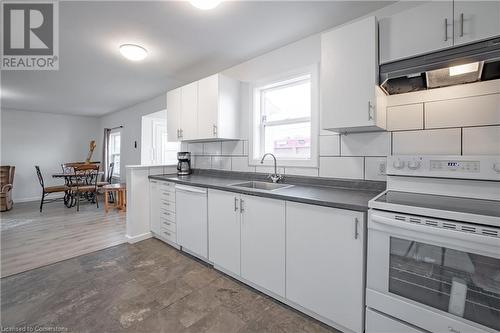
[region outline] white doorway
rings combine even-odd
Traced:
[[[179,150],[179,142],[167,142],[167,110],[162,110],[157,112],[146,115],[142,117],[141,153],[141,165],[156,165],[177,164],[177,153]]]

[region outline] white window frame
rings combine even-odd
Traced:
[[[118,155],[119,157],[120,155],[120,167],[121,165],[121,139],[122,133],[120,129],[116,130],[111,131],[110,136],[110,143],[112,139],[112,138],[118,134],[119,134],[120,140],[120,150],[118,154],[109,152],[108,155],[109,163],[114,162],[114,156]],[[120,178],[121,176],[120,168],[118,168],[115,166],[113,170],[113,174],[112,177],[116,178]]]
[[[297,78],[303,76],[310,75],[311,81],[311,115],[310,119],[311,125],[311,154],[309,159],[296,159],[277,157],[279,167],[318,167],[319,116],[319,67],[317,63],[306,67],[291,71],[255,82],[250,85],[250,98],[249,137],[249,165],[256,166],[260,165],[261,158],[264,153],[264,124],[261,118],[261,91],[275,87],[281,87],[286,86],[286,81],[292,81],[288,84],[293,85],[298,83]],[[309,117],[298,119],[267,122],[272,125],[297,123],[309,119]],[[266,159],[263,165],[269,166],[273,165],[272,159]],[[260,156],[255,156],[258,152]],[[259,148],[255,149],[258,144]]]

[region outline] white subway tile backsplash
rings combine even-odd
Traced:
[[[285,174],[288,175],[308,176],[318,177],[319,173],[319,169],[317,168],[309,168],[289,167],[285,167]]]
[[[234,156],[230,159],[232,159],[232,171],[243,172],[255,172],[255,166],[249,166],[248,160],[248,156]]]
[[[365,157],[365,180],[386,181],[386,157]]]
[[[390,133],[386,132],[373,132],[369,133],[354,133],[341,136],[341,156],[385,156],[390,154],[391,145],[390,138]]]
[[[423,129],[424,115],[424,106],[422,102],[417,104],[401,105],[397,106],[387,107],[387,131],[408,130],[414,130]]]
[[[319,176],[322,177],[343,178],[360,179],[364,179],[364,157],[320,157],[320,163]]]
[[[195,156],[193,157],[194,161],[194,167],[197,169],[211,169],[211,157],[209,156]]]
[[[191,155],[203,155],[203,143],[188,143],[187,146],[187,151],[191,152]]]
[[[219,142],[207,142],[203,143],[203,147],[204,155],[221,155],[222,153],[222,142],[218,141]]]
[[[453,128],[451,129],[428,130],[416,131],[394,132],[393,135],[393,154],[396,155],[400,154],[417,155],[422,155],[426,154],[433,155],[437,154],[460,155],[461,153],[461,128]]]
[[[463,128],[463,155],[500,155],[500,126],[489,126],[487,127],[479,127]]]
[[[320,156],[339,156],[340,154],[340,136],[338,135],[331,135],[327,136],[320,136],[319,145]]]
[[[467,126],[500,125],[500,94],[487,95],[462,98],[425,103],[425,128],[463,127]]]
[[[240,140],[238,141],[226,141],[222,142],[222,155],[229,155],[233,156],[234,155],[239,156],[243,156],[244,154],[244,142],[246,141]]]
[[[231,171],[231,157],[225,156],[212,156],[211,168],[214,169]]]

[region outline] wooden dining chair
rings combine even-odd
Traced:
[[[79,206],[81,197],[84,196],[93,203],[96,203],[98,209],[99,207],[97,195],[98,189],[97,184],[99,173],[99,165],[91,164],[83,164],[81,165],[74,166],[74,176],[70,178],[71,180],[71,189],[75,196],[76,194],[76,201],[77,211],[79,211]]]
[[[60,193],[65,192],[70,190],[69,186],[64,185],[50,186],[45,186],[43,176],[42,174],[39,166],[35,166],[35,167],[39,182],[42,188],[42,195],[40,205],[40,212],[42,212],[43,207],[44,203],[48,203],[57,201],[64,200],[64,197],[60,198],[44,199],[49,195],[55,193]]]

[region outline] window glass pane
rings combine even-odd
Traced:
[[[311,83],[310,78],[294,83],[263,90],[261,94],[263,111],[262,109],[262,115],[266,116],[266,121],[273,121],[308,117],[311,117]]]
[[[500,259],[414,241],[391,237],[390,244],[389,288],[390,292],[483,325],[496,330],[500,330]]]
[[[264,135],[265,137],[265,151],[261,153],[272,153],[276,155],[276,157],[283,157],[295,159],[309,159],[311,156],[311,126],[310,122],[305,122],[301,123],[281,125],[266,126]]]
[[[120,175],[120,155],[113,155],[111,159],[114,163],[114,167],[113,172],[114,175]]]

